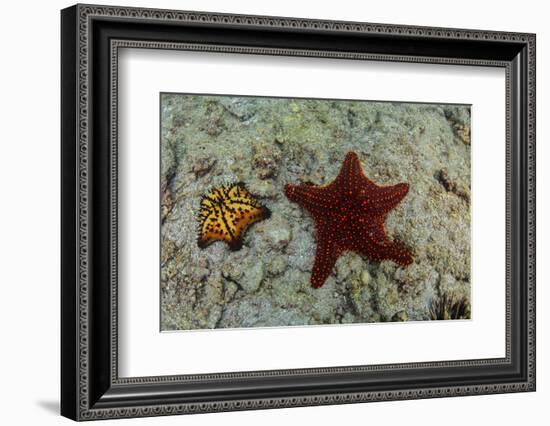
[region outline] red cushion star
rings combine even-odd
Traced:
[[[384,221],[387,213],[398,205],[408,192],[409,186],[406,182],[387,187],[380,187],[366,177],[362,170],[357,154],[349,151],[338,175],[332,183],[323,186],[303,185],[285,185],[285,193],[290,200],[297,203],[312,215],[315,225],[317,237],[317,249],[311,277],[311,285],[315,288],[321,287],[329,276],[338,257],[345,251],[354,251],[375,261],[389,259],[404,267],[414,262],[408,250],[400,244],[389,239],[385,232]]]

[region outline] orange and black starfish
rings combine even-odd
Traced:
[[[225,241],[233,252],[242,248],[244,234],[250,225],[270,217],[270,210],[258,202],[242,183],[237,183],[213,188],[207,194],[203,196],[200,204],[198,246],[201,248],[205,248],[215,241]]]
[[[387,187],[378,186],[364,175],[357,155],[353,152],[348,152],[339,173],[333,182],[325,186],[302,185],[285,185],[286,196],[292,201],[297,203],[311,214],[315,224],[317,245],[316,254],[311,277],[311,285],[315,288],[321,287],[329,276],[338,257],[345,251],[353,251],[376,261],[390,259],[403,266],[411,264],[413,260],[408,250],[400,244],[389,239],[384,228],[384,221],[388,212],[397,206],[408,193],[409,186],[406,182]]]

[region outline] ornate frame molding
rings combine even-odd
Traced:
[[[71,373],[65,373],[62,413],[72,418],[81,420],[269,408],[439,397],[526,391],[535,390],[535,41],[534,34],[329,21],[288,18],[80,5],[64,11],[65,38],[74,37],[74,45],[64,45],[65,57],[75,62],[64,67],[74,75],[75,102],[62,108],[75,108],[75,132],[63,141],[63,147],[73,146],[75,156],[62,160],[67,173],[74,174],[73,198],[66,196],[67,211],[75,214],[74,235],[67,229],[75,244],[63,252],[64,263],[74,262],[75,277],[65,278],[62,291],[73,291],[76,304],[70,310],[63,301],[63,322],[72,321],[77,336],[64,336],[64,354],[76,350]],[[117,93],[118,49],[123,47],[188,50],[249,54],[313,56],[317,57],[385,61],[437,63],[502,67],[506,69],[507,148],[506,159],[507,232],[506,287],[506,358],[492,359],[353,367],[330,367],[317,369],[215,374],[194,376],[169,376],[121,379],[117,373],[117,180]],[[111,142],[110,197],[110,325],[109,336],[111,348],[109,371],[109,387],[115,390],[138,385],[167,385],[174,383],[251,378],[304,376],[310,374],[320,375],[425,368],[467,367],[511,364],[513,317],[512,307],[512,241],[514,237],[512,210],[514,200],[512,191],[523,191],[526,212],[525,257],[526,276],[525,291],[526,319],[525,373],[520,380],[491,384],[440,386],[389,390],[322,393],[297,396],[276,396],[265,398],[241,398],[200,402],[175,402],[127,404],[115,402],[115,397],[104,402],[93,396],[97,392],[90,388],[91,375],[98,373],[90,362],[93,345],[90,287],[91,250],[92,180],[90,156],[92,99],[91,62],[92,24],[95,20],[109,20],[113,22],[138,22],[144,24],[212,25],[236,28],[270,29],[338,34],[376,35],[382,37],[410,37],[414,39],[501,43],[525,50],[522,60],[527,73],[523,82],[512,79],[518,65],[511,60],[370,53],[270,47],[238,46],[179,42],[111,39],[109,48]],[[512,148],[512,139],[518,130],[511,127],[512,115],[518,113],[512,100],[518,90],[525,90],[524,120],[527,139],[523,141],[526,172],[522,182],[513,181],[513,161],[520,161]],[[74,401],[66,395],[72,391],[77,395]],[[76,162],[70,168],[67,162]],[[524,84],[526,88],[515,87]]]

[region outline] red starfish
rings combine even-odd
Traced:
[[[409,186],[406,182],[387,187],[380,187],[367,178],[363,173],[357,154],[348,152],[337,178],[328,185],[321,186],[305,185],[285,185],[285,192],[289,200],[297,203],[312,215],[317,233],[317,249],[311,277],[311,285],[315,288],[321,287],[329,276],[338,257],[345,251],[353,251],[376,261],[389,259],[403,266],[410,265],[413,260],[409,251],[400,244],[392,241],[387,237],[384,227],[384,221],[388,212],[395,208],[408,192]]]

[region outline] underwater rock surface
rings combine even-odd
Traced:
[[[370,102],[162,94],[161,107],[161,330],[281,326],[470,318],[470,110],[469,106]],[[316,246],[313,222],[307,212],[288,200],[283,191],[285,184],[328,184],[336,177],[345,155],[350,150],[358,154],[364,174],[378,185],[410,184],[409,194],[386,217],[385,226],[388,237],[404,244],[412,254],[414,262],[407,268],[390,261],[375,262],[351,252],[342,254],[322,288],[314,289],[309,284]],[[231,252],[225,243],[217,242],[201,250],[197,245],[197,219],[201,198],[210,188],[233,182],[243,182],[251,193],[273,213],[270,218],[252,225],[245,235],[242,249]]]

